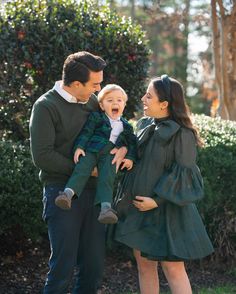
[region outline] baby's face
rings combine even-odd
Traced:
[[[114,90],[109,93],[105,95],[105,96],[100,103],[100,106],[101,108],[110,118],[115,120],[115,119],[119,118],[122,114],[126,104],[126,100],[123,94],[120,90]]]

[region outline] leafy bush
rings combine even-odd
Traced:
[[[198,157],[198,163],[204,179],[205,187],[205,196],[198,206],[216,250],[215,257],[224,258],[232,258],[236,256],[236,183],[235,179],[236,171],[236,123],[219,119],[213,119],[202,114],[201,116],[195,116],[195,123],[199,128],[202,136],[206,142],[205,147],[199,150]],[[0,235],[6,233],[16,226],[21,227],[28,236],[33,237],[38,237],[45,229],[45,225],[41,219],[42,207],[41,187],[38,178],[37,171],[33,165],[30,157],[28,141],[25,146],[18,144],[13,144],[10,142],[0,142],[0,149],[1,156],[0,161],[0,221],[1,225],[0,230]]]
[[[148,57],[149,51],[140,26],[133,25],[130,19],[122,18],[109,10],[108,6],[98,7],[91,1],[80,1],[79,5],[75,0],[24,0],[15,0],[6,4],[0,15],[0,77],[1,81],[0,90],[0,116],[1,122],[0,137],[10,138],[16,140],[23,140],[28,137],[28,124],[30,111],[35,100],[54,85],[55,80],[61,79],[61,73],[64,60],[69,54],[82,50],[86,50],[103,57],[108,63],[104,76],[104,84],[112,82],[120,84],[127,91],[129,98],[126,115],[129,119],[137,108],[138,100],[142,94],[145,86],[143,81],[146,77],[148,65]]]
[[[45,225],[41,219],[42,209],[42,196],[41,198],[42,190],[38,178],[37,172],[30,157],[28,144],[24,146],[19,144],[13,144],[10,142],[0,142],[0,179],[1,177],[0,186],[0,235],[7,233],[9,231],[23,230],[26,235],[37,238],[41,233],[45,231]]]
[[[205,196],[199,204],[199,207],[212,240],[215,246],[216,252],[216,256],[220,258],[236,257],[236,182],[235,178],[236,172],[236,123],[231,121],[227,121],[219,119],[220,118],[214,119],[203,115],[201,116],[195,116],[195,122],[199,129],[201,134],[205,141],[205,147],[200,150],[198,158],[200,168],[204,179],[205,189]]]

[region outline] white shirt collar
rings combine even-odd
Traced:
[[[88,102],[81,102],[79,101],[73,96],[65,90],[63,89],[63,85],[62,81],[56,81],[54,86],[53,89],[57,91],[59,95],[67,101],[67,102],[72,103],[86,104]]]
[[[112,122],[120,121],[120,117],[119,117],[116,119],[115,120],[109,117],[110,116],[105,113],[111,123]]]

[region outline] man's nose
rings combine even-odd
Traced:
[[[96,85],[96,91],[100,91],[101,89],[101,85],[99,84],[100,85]]]

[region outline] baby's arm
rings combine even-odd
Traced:
[[[74,163],[78,163],[79,161],[79,157],[82,156],[80,155],[85,156],[85,153],[83,149],[79,148],[78,147],[75,151],[74,156]]]

